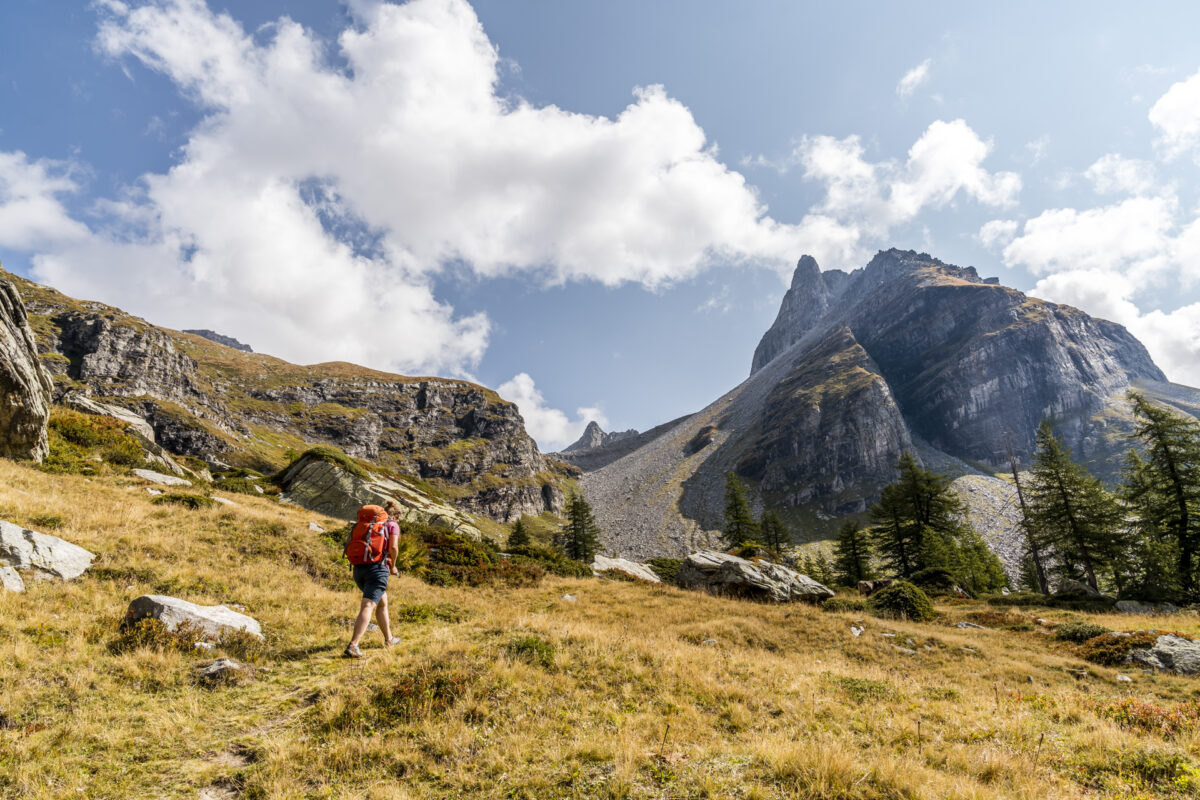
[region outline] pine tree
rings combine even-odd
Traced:
[[[1161,543],[1166,538],[1173,544],[1176,557],[1173,580],[1187,600],[1196,600],[1200,594],[1197,584],[1197,551],[1200,546],[1200,426],[1197,422],[1153,405],[1142,395],[1132,392],[1128,395],[1138,422],[1132,435],[1144,448],[1144,458],[1131,459],[1126,470],[1125,497],[1134,515],[1139,533],[1144,537]]]
[[[567,502],[567,520],[556,537],[557,543],[569,558],[589,564],[593,561],[599,547],[600,531],[595,521],[591,507],[581,493],[571,492]]]
[[[531,544],[531,537],[527,526],[525,525],[523,516],[521,516],[514,524],[508,538],[508,547],[511,548],[523,547]]]
[[[726,477],[724,518],[725,526],[723,530],[726,546],[735,547],[745,544],[758,544],[761,540],[761,533],[758,525],[750,511],[745,486],[731,470]]]
[[[986,546],[975,531],[966,522],[966,507],[950,486],[950,479],[921,468],[912,454],[905,452],[898,461],[899,479],[882,490],[881,499],[870,508],[874,526],[869,532],[873,549],[894,573],[905,578],[927,568],[943,568],[949,570],[973,592],[991,591],[1005,585],[1006,579],[998,559]]]
[[[781,553],[783,547],[791,541],[791,533],[782,520],[774,510],[765,510],[762,515],[759,524],[761,540],[764,545],[776,553]]]
[[[1121,510],[1114,497],[1104,489],[1098,480],[1070,458],[1070,453],[1046,421],[1039,427],[1029,490],[1029,509],[1031,522],[1041,540],[1048,543],[1064,575],[1071,578],[1083,577],[1093,590],[1099,591],[1099,573],[1118,565],[1122,557]]]
[[[867,536],[858,523],[848,520],[840,528],[834,548],[835,581],[845,585],[856,586],[859,581],[871,579],[872,573],[870,563],[870,546]]]

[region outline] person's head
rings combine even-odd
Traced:
[[[389,518],[397,520],[400,518],[401,512],[401,508],[397,502],[389,500],[385,503],[384,510],[388,513]]]

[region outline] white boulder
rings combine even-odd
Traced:
[[[22,591],[25,586],[25,578],[71,580],[80,576],[91,564],[95,556],[83,548],[56,537],[29,530],[8,522],[0,521],[0,585],[10,591]]]
[[[680,566],[677,579],[680,586],[707,591],[711,593],[779,602],[802,601],[816,602],[834,596],[834,592],[811,578],[782,565],[760,560],[752,561],[717,551],[703,550],[689,555]]]
[[[219,638],[224,632],[243,631],[262,639],[261,625],[253,618],[235,611],[223,605],[211,606],[202,606],[177,598],[158,595],[144,595],[131,601],[126,617],[130,623],[146,618],[158,619],[171,631],[176,631],[181,624],[188,623],[193,630],[212,638]]]
[[[596,555],[590,567],[596,575],[610,570],[619,572],[639,580],[654,583],[661,583],[661,579],[648,566],[622,558],[612,558]]]
[[[161,485],[172,486],[190,486],[191,482],[183,478],[172,475],[168,475],[150,470],[144,469],[132,469],[131,473],[144,480]]]

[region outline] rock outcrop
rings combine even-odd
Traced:
[[[584,432],[576,442],[565,448],[563,452],[571,452],[594,449],[607,446],[638,435],[638,431],[631,429],[621,432],[606,433],[596,421],[590,421],[586,427]]]
[[[234,632],[243,632],[262,639],[261,623],[251,617],[233,610],[223,605],[211,606],[202,606],[174,597],[158,595],[143,595],[133,600],[127,610],[126,619],[128,623],[135,623],[142,619],[150,618],[159,620],[170,631],[175,632],[184,624],[194,633],[205,638],[219,639],[226,634]]]
[[[654,571],[646,565],[621,558],[611,558],[600,555],[596,555],[591,565],[594,574],[599,575],[608,572],[617,572],[637,580],[652,583],[661,583],[662,581]]]
[[[208,340],[242,352],[253,353],[253,349],[248,345],[242,343],[235,338],[223,335],[207,329],[184,329],[183,333],[199,336]]]
[[[677,574],[677,581],[680,586],[720,595],[778,602],[804,601],[815,602],[834,596],[833,591],[808,577],[782,565],[760,560],[752,561],[716,551],[701,551],[689,555],[682,563]]]
[[[0,521],[0,585],[10,591],[24,591],[27,580],[73,580],[83,574],[95,558],[93,554],[81,547],[56,537],[26,529],[8,522]]]
[[[383,505],[391,499],[397,502],[406,510],[404,520],[442,527],[479,539],[482,534],[469,517],[453,506],[438,502],[426,494],[399,482],[376,475],[361,476],[354,474],[342,466],[309,454],[291,465],[279,479],[283,492],[281,499],[329,517],[352,521],[361,507],[368,504]]]
[[[58,400],[73,396],[105,406],[118,406],[149,424],[152,440],[171,454],[275,472],[287,449],[299,442],[331,445],[354,457],[376,462],[388,470],[434,484],[461,509],[507,523],[520,516],[562,511],[563,487],[573,468],[545,458],[527,433],[518,408],[482,386],[451,379],[405,377],[338,362],[303,367],[230,346],[224,338],[204,330],[195,335],[159,328],[103,304],[74,300],[48,288],[11,276],[27,301],[37,335],[37,351],[54,376]]]
[[[13,283],[0,276],[0,457],[41,461],[48,453],[47,430],[52,390],[51,380],[41,363],[24,304]]]

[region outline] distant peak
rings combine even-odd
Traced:
[[[811,286],[819,277],[821,273],[820,267],[814,257],[806,254],[801,257],[797,263],[792,279],[791,288],[796,289]]]
[[[184,333],[196,335],[214,342],[243,352],[252,353],[253,351],[251,347],[238,341],[237,339],[223,335],[207,329],[193,329],[181,331]]]

